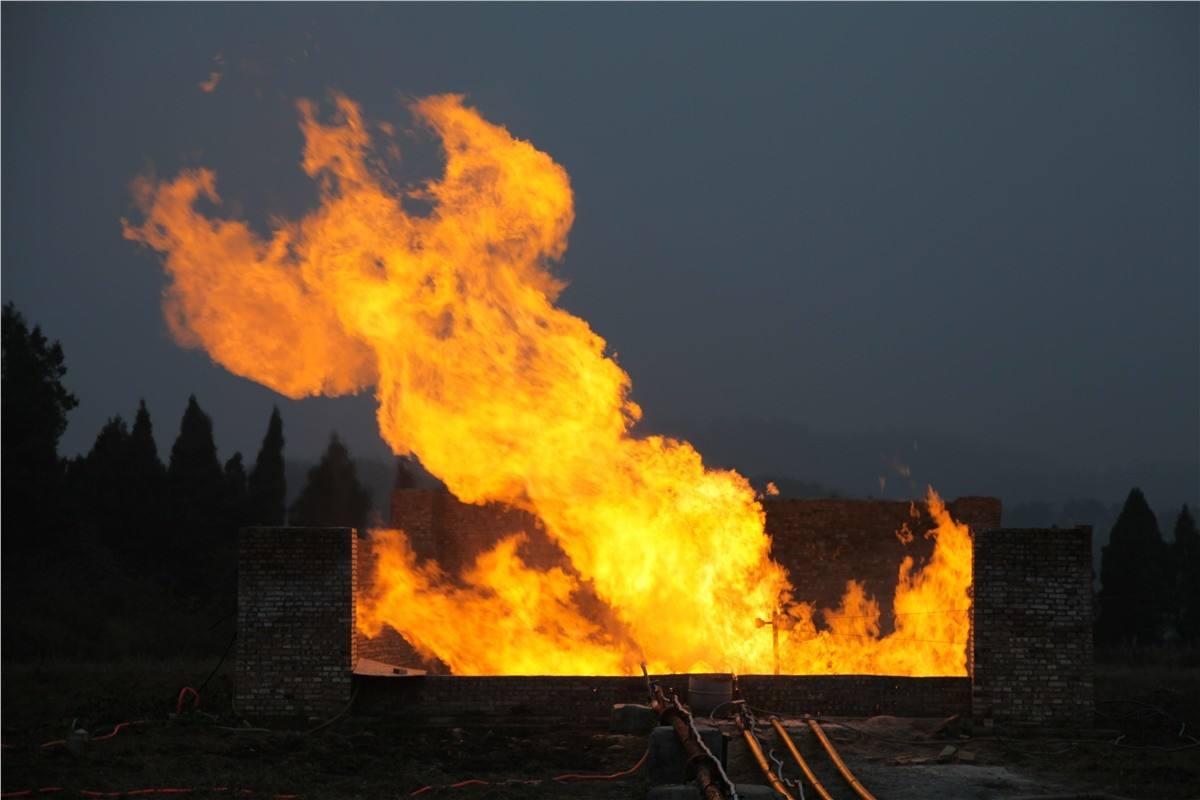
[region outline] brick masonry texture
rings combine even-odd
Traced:
[[[239,533],[239,555],[235,703],[239,712],[250,719],[328,716],[346,707],[351,697],[351,671],[356,658],[354,626],[354,584],[358,539],[350,528],[246,528]]]
[[[772,557],[788,570],[798,599],[815,603],[818,608],[836,608],[849,580],[858,580],[880,604],[882,633],[892,631],[892,603],[900,565],[905,557],[912,557],[920,565],[932,555],[933,541],[924,535],[936,526],[921,503],[843,499],[799,500],[766,498],[763,503],[766,516],[766,528],[772,539]],[[969,526],[972,531],[1001,526],[1001,502],[995,498],[963,497],[946,504],[953,519]],[[907,527],[912,539],[906,544],[897,533]]]
[[[423,677],[385,678],[357,676],[359,695],[355,707],[365,713],[403,716],[417,723],[457,720],[464,717],[563,720],[605,724],[615,703],[647,703],[646,683],[639,677],[551,677],[471,676],[457,677],[432,675]],[[908,678],[865,676],[794,676],[748,675],[738,677],[742,696],[756,709],[795,714],[846,716],[894,715],[942,717],[970,712],[970,681],[966,678]],[[665,688],[675,689],[686,702],[688,675],[655,676]]]
[[[975,534],[973,567],[974,607],[972,637],[972,709],[976,722],[1053,727],[1086,727],[1092,724],[1094,708],[1092,633],[1092,573],[1091,528],[1083,527],[1068,529],[1017,529],[983,530]]]
[[[457,573],[473,564],[477,556],[488,550],[505,537],[518,533],[525,534],[526,540],[519,551],[529,565],[541,568],[566,564],[565,557],[555,543],[548,537],[540,520],[524,510],[501,504],[474,505],[462,502],[448,493],[416,489],[394,491],[392,498],[392,526],[405,531],[418,558],[435,560],[448,572]]]
[[[353,630],[355,589],[369,588],[374,566],[369,542],[348,529],[253,528],[242,531],[240,542],[238,637],[235,688],[238,710],[250,718],[324,716],[343,709],[357,685],[358,711],[432,718],[470,714],[605,720],[613,703],[643,702],[646,690],[640,677],[351,677],[359,656],[406,666],[422,665],[419,655],[393,630],[371,640]],[[1000,530],[1000,503],[991,498],[962,498],[949,504],[952,517],[971,526],[975,541],[973,622],[969,655],[971,678],[908,678],[865,676],[741,676],[742,692],[752,705],[776,711],[834,715],[930,715],[969,714],[985,724],[1090,725],[1093,710],[1090,529]],[[900,560],[909,555],[922,562],[933,547],[923,534],[933,525],[918,505],[878,501],[768,499],[764,504],[775,557],[791,570],[801,597],[829,607],[837,602],[848,579],[862,580],[888,611]],[[534,564],[561,563],[562,555],[531,516],[515,508],[465,505],[444,494],[406,490],[393,496],[394,525],[405,528],[421,558],[442,558],[459,568],[504,535],[522,530],[530,535],[529,558]],[[659,679],[686,695],[686,675]],[[896,534],[906,523],[914,538],[904,544]]]

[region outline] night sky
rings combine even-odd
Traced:
[[[793,423],[822,436],[940,437],[1085,471],[1144,465],[1169,475],[1172,487],[1200,485],[1200,74],[1198,4],[720,5],[4,5],[3,11],[2,295],[64,344],[69,386],[81,399],[61,446],[68,455],[88,448],[105,419],[148,400],[164,457],[190,392],[213,415],[222,458],[239,449],[252,459],[273,403],[284,411],[289,457],[314,458],[335,427],[360,455],[383,455],[370,397],[290,402],[170,341],[158,303],[165,279],[156,257],[122,238],[120,220],[133,215],[128,183],[148,170],[164,178],[195,164],[215,169],[226,215],[244,215],[264,228],[271,214],[295,215],[313,206],[316,190],[302,173],[295,101],[341,91],[362,104],[368,117],[398,123],[410,180],[437,170],[431,138],[412,131],[405,100],[452,91],[565,166],[575,189],[577,219],[560,273],[570,282],[561,302],[611,342],[650,420],[742,420]],[[821,466],[796,453],[776,460],[799,476],[822,481]],[[211,93],[199,87],[215,71],[220,77]],[[871,482],[881,467],[869,462],[861,472]]]

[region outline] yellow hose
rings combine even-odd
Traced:
[[[743,724],[739,718],[739,727],[745,741],[764,775],[771,785],[774,791],[788,800],[795,800],[794,797],[782,783],[776,774],[772,771],[759,743],[751,730]]]
[[[832,797],[819,781],[806,761],[798,750],[792,739],[777,717],[772,717],[770,721],[779,737],[783,742],[808,781],[822,800],[833,800]]]
[[[839,771],[859,797],[863,800],[877,800],[858,780],[846,765],[816,720],[809,718],[807,722]]]

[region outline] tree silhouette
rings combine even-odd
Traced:
[[[224,477],[213,438],[211,420],[191,395],[181,422],[180,432],[173,445],[167,472],[167,482],[171,513],[172,537],[169,556],[175,563],[179,572],[191,589],[204,592],[214,566],[233,557],[232,535],[224,518]]]
[[[283,451],[284,441],[280,412],[277,407],[272,410],[267,430],[248,480],[248,513],[245,521],[250,524],[277,526],[284,525],[286,510],[286,483]]]
[[[128,441],[128,481],[134,502],[126,511],[126,529],[125,540],[127,549],[139,555],[139,560],[145,562],[154,558],[158,549],[158,538],[162,536],[168,524],[168,511],[166,492],[166,468],[159,457],[150,416],[144,400],[140,400]]]
[[[1165,567],[1165,549],[1156,518],[1140,489],[1134,488],[1130,493],[1111,532],[1109,543],[1102,550],[1101,570],[1100,611],[1096,626],[1097,642],[1110,645],[1126,642],[1149,643],[1156,641],[1169,594],[1169,575]]]
[[[95,532],[100,542],[116,553],[126,553],[132,544],[125,539],[127,515],[139,508],[140,498],[131,483],[131,435],[123,419],[118,416],[109,419],[101,429],[92,447],[86,455],[73,464],[70,473],[70,481],[77,506],[76,515],[78,524],[85,529]]]
[[[2,521],[5,554],[28,550],[39,542],[35,533],[55,526],[64,506],[61,500],[65,471],[57,452],[58,442],[66,427],[66,416],[79,402],[61,383],[67,371],[60,342],[49,341],[37,325],[30,329],[24,318],[10,301],[2,307],[2,401],[4,417],[2,444]]]
[[[334,432],[318,465],[309,471],[306,484],[291,509],[289,523],[298,526],[346,526],[361,529],[365,526],[370,508],[370,495],[359,483],[355,466],[346,447]]]
[[[1181,638],[1189,642],[1200,640],[1200,534],[1197,530],[1195,519],[1185,504],[1177,517],[1174,529],[1174,541],[1172,547],[1172,560],[1175,576],[1177,623]]]

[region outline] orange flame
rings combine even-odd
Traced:
[[[298,104],[306,143],[302,167],[320,186],[320,207],[298,221],[277,220],[266,240],[239,221],[211,219],[194,208],[198,199],[220,202],[211,170],[184,171],[172,181],[138,180],[133,188],[145,220],[124,225],[125,236],[161,252],[171,281],[163,304],[169,327],[180,345],[204,348],[221,366],[291,397],[346,394],[375,386],[381,434],[397,454],[414,454],[465,502],[501,501],[536,513],[569,560],[572,570],[534,570],[520,559],[517,539],[505,539],[457,578],[416,560],[402,536],[377,533],[377,590],[359,603],[359,626],[371,634],[389,623],[421,650],[464,674],[632,674],[643,661],[654,671],[771,671],[773,637],[755,624],[763,615],[779,621],[781,667],[788,672],[866,672],[900,674],[965,674],[966,615],[924,612],[969,607],[970,539],[930,491],[929,506],[938,522],[936,554],[922,571],[901,565],[895,633],[879,638],[879,606],[855,584],[818,631],[809,605],[795,602],[784,569],[769,558],[763,511],[749,483],[735,472],[707,469],[690,444],[662,437],[635,438],[628,431],[642,412],[629,398],[630,381],[586,322],[554,305],[562,286],[547,270],[547,262],[563,257],[574,214],[568,175],[550,157],[483,118],[454,95],[419,100],[412,111],[442,139],[446,172],[418,193],[434,205],[429,216],[412,215],[370,156],[371,140],[357,104],[338,95],[334,121],[322,124],[309,102]],[[584,594],[599,599],[605,613],[585,608]]]

